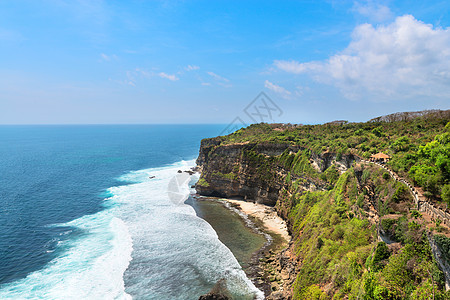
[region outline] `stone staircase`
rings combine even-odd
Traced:
[[[361,162],[373,164],[378,166],[386,170],[390,175],[393,178],[397,181],[404,183],[408,188],[413,198],[416,205],[417,210],[427,213],[433,219],[440,219],[446,226],[450,227],[450,214],[433,205],[431,202],[426,201],[426,197],[424,197],[420,191],[419,191],[411,184],[405,179],[399,176],[393,171],[386,166],[380,163],[376,162],[369,161],[362,159],[360,159]]]

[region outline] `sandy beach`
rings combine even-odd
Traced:
[[[286,224],[284,220],[278,216],[274,208],[265,205],[241,200],[223,199],[224,200],[235,205],[239,205],[240,209],[246,214],[254,217],[262,221],[263,225],[267,230],[278,234],[288,242],[290,241],[290,236],[288,232]]]

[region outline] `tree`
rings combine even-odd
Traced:
[[[410,141],[408,137],[404,136],[403,136],[399,138],[392,144],[392,149],[396,152],[406,151],[408,150],[410,145]]]
[[[442,200],[446,202],[446,203],[450,205],[450,184],[447,184],[442,187],[441,194]]]
[[[382,127],[380,126],[377,127],[372,130],[372,132],[373,134],[378,137],[381,137],[383,133],[382,132]]]

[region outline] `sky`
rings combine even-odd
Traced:
[[[13,0],[0,0],[0,124],[61,124],[234,123],[275,122],[313,124],[336,120],[365,121],[378,116],[396,112],[430,109],[450,109],[450,1],[236,1],[162,1]]]

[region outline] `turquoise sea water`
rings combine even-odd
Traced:
[[[197,217],[192,207],[171,199],[168,189],[179,169],[184,170],[194,165],[201,138],[218,135],[224,127],[217,125],[137,125],[133,126],[0,126],[0,299],[197,299],[199,295],[207,292],[220,278],[226,278],[230,289],[239,299],[262,295],[246,277],[232,253],[219,240],[216,233],[208,223]],[[180,183],[177,196],[188,197],[190,191],[189,187],[195,180],[195,176]]]

